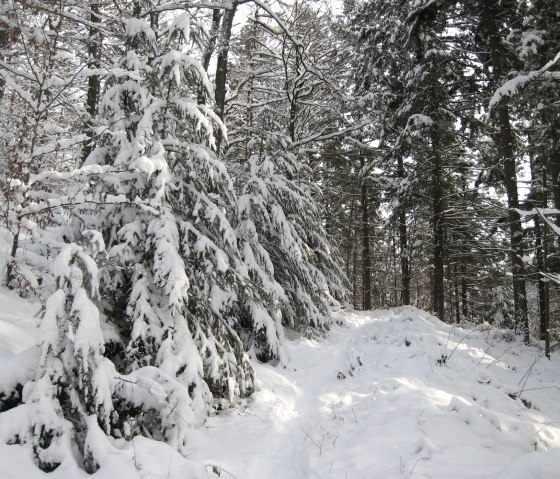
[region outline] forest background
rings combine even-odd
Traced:
[[[129,438],[142,434],[161,439],[182,451],[186,443],[186,425],[199,424],[212,409],[222,408],[252,393],[255,379],[248,358],[285,363],[285,331],[312,336],[325,332],[333,322],[331,308],[351,305],[359,309],[413,304],[448,322],[487,322],[522,334],[526,342],[544,340],[547,356],[558,335],[559,305],[560,190],[559,7],[552,1],[347,0],[336,15],[329,4],[306,0],[292,2],[234,1],[230,2],[2,0],[0,14],[0,179],[5,286],[42,302],[42,347],[35,376],[2,392],[2,410],[24,406],[31,427],[13,434],[17,441],[32,442],[37,466],[48,471],[59,466],[67,440],[75,442],[88,472],[96,471],[95,434]],[[144,392],[158,390],[161,402]]]

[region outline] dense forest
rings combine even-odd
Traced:
[[[2,0],[0,8],[0,173],[3,286],[42,303],[41,353],[35,379],[11,391],[0,391],[0,411],[24,404],[30,427],[12,440],[32,442],[36,465],[48,472],[60,465],[61,450],[74,440],[88,472],[97,470],[95,439],[99,434],[128,439],[140,434],[159,439],[182,451],[187,443],[187,427],[201,423],[209,412],[222,409],[254,391],[254,374],[248,358],[285,364],[285,334],[320,336],[333,324],[332,308],[366,309],[414,304],[449,323],[488,323],[523,335],[525,341],[544,340],[547,356],[558,335],[560,308],[560,8],[555,0],[347,0],[335,4],[312,0],[277,1],[75,0]]]

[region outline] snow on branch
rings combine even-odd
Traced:
[[[522,217],[527,217],[537,215],[547,224],[556,235],[560,236],[560,227],[550,220],[549,215],[560,215],[560,210],[551,208],[534,208],[530,210],[521,210],[515,208],[514,210]]]
[[[552,80],[560,80],[560,72],[555,71],[551,73],[549,70],[560,61],[560,50],[554,58],[541,68],[541,69],[529,72],[526,74],[519,75],[507,81],[500,87],[496,90],[489,102],[489,114],[496,105],[505,98],[514,96],[526,83],[540,78]]]

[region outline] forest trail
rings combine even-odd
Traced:
[[[345,325],[334,327],[325,340],[297,340],[289,343],[290,367],[284,368],[255,364],[260,388],[242,411],[235,410],[210,418],[194,440],[191,459],[200,459],[222,471],[220,476],[241,479],[284,479],[441,478],[492,477],[517,459],[517,463],[497,477],[550,478],[559,477],[560,453],[543,453],[560,446],[560,419],[558,375],[537,349],[527,347],[517,342],[506,342],[487,332],[466,330],[443,324],[431,315],[414,308],[398,308],[391,310],[348,313],[344,315]],[[522,400],[512,398],[523,388]]]
[[[286,342],[290,362],[284,367],[254,362],[258,389],[246,403],[208,418],[203,427],[192,428],[185,458],[165,444],[142,437],[105,443],[106,455],[99,471],[90,476],[68,463],[48,475],[49,479],[218,479],[429,479],[560,479],[560,352],[553,352],[552,362],[545,359],[540,348],[524,346],[518,337],[505,340],[501,332],[484,328],[464,329],[442,323],[430,314],[411,307],[365,312],[349,312],[337,315],[341,322],[320,340],[295,338]],[[29,449],[0,443],[0,461],[4,466],[0,474],[1,479],[39,479],[48,477],[33,465]],[[17,373],[30,374],[14,364],[24,356],[9,356],[25,346],[12,341],[14,327],[21,330],[20,339],[32,331],[21,317],[0,321],[0,358]],[[11,310],[22,310],[26,306],[13,296],[3,296]]]

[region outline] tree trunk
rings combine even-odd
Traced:
[[[545,276],[548,272],[548,227],[546,222],[542,222],[542,228],[541,232],[542,242],[542,250],[541,257],[542,263],[539,267],[539,295],[540,327],[541,337],[545,342],[545,355],[550,361],[550,299],[549,280]],[[548,205],[547,184],[547,172],[545,168],[542,169],[542,185],[539,198],[541,207],[545,209]],[[538,215],[536,220],[539,220]]]
[[[88,138],[82,152],[82,164],[93,151],[93,120],[97,114],[99,102],[101,83],[99,75],[95,74],[88,77],[88,82],[86,104],[86,110],[88,114],[88,118],[86,122],[85,131]],[[102,50],[102,38],[101,31],[93,25],[101,22],[99,3],[95,0],[90,3],[90,22],[88,42],[88,68],[97,70],[100,66],[100,61]]]
[[[466,279],[467,269],[463,260],[461,263],[461,310],[463,318],[467,319],[468,315],[468,291]]]
[[[534,218],[535,244],[535,251],[537,267],[536,276],[538,294],[539,312],[539,336],[541,340],[546,340],[548,324],[547,318],[549,313],[548,309],[547,286],[545,279],[541,274],[546,273],[545,260],[546,239],[544,237],[544,225],[538,213]],[[531,179],[533,187],[532,194],[534,199],[533,203],[535,208],[546,208],[547,204],[546,194],[544,190],[544,186],[546,182],[546,172],[542,167],[541,161],[535,160],[534,156],[531,152],[529,155],[530,163]],[[529,145],[533,144],[529,135],[528,139]]]
[[[410,305],[410,283],[411,279],[410,270],[408,246],[408,236],[406,210],[405,205],[399,205],[399,211],[398,215],[399,229],[400,255],[401,277],[401,283],[402,287],[401,292],[401,305]],[[398,174],[401,179],[405,178],[404,162],[401,156],[399,154],[398,161]]]
[[[372,308],[371,287],[371,260],[369,234],[369,222],[368,199],[367,188],[365,179],[362,179],[361,189],[362,223],[362,243],[363,247],[362,260],[363,269],[362,270],[363,279],[362,284],[362,305],[364,310],[368,310]],[[362,171],[364,171],[365,159],[362,155],[361,161]]]
[[[351,199],[349,221],[348,220],[346,240],[348,247],[346,261],[346,276],[351,279],[350,270],[351,272],[352,255],[354,248],[354,230],[353,226],[354,218],[355,200],[355,196],[352,196]]]
[[[507,103],[502,103],[498,108],[498,119],[500,127],[498,138],[504,166],[504,181],[507,193],[511,251],[510,255],[512,268],[513,281],[514,309],[515,324],[521,328],[526,343],[529,339],[529,332],[525,276],[525,268],[522,259],[524,255],[523,244],[523,235],[520,214],[516,211],[519,207],[516,171],[516,163],[514,155],[514,138],[509,119],[509,109]]]
[[[523,234],[520,216],[516,210],[519,206],[516,171],[515,146],[515,138],[511,126],[508,99],[504,98],[494,109],[494,114],[497,123],[498,131],[495,137],[501,160],[503,163],[504,183],[507,195],[509,228],[510,232],[510,259],[512,268],[515,324],[521,328],[526,343],[529,339],[529,333],[525,276],[525,270],[523,262]],[[487,40],[490,51],[493,81],[496,86],[504,79],[506,73],[504,63],[506,56],[496,19],[500,12],[485,3],[482,10],[482,21],[486,29],[488,36]]]
[[[6,281],[6,286],[11,289],[13,286],[12,282],[15,278],[14,277],[14,264],[16,260],[16,256],[19,242],[19,238],[20,230],[18,225],[17,231],[14,235],[12,242],[12,247],[10,255],[10,259],[7,264]]]
[[[353,305],[355,308],[359,308],[358,299],[359,299],[358,295],[359,291],[358,286],[358,249],[356,246],[353,250],[352,274],[353,296]]]
[[[455,321],[458,325],[460,323],[461,315],[460,317],[459,292],[458,269],[457,262],[455,262],[453,268],[454,298]]]
[[[434,127],[431,132],[432,154],[432,160],[433,164],[432,177],[433,225],[433,273],[432,306],[434,313],[441,321],[445,321],[445,291],[444,268],[445,234],[444,201],[443,203],[443,173],[439,134]]]
[[[9,31],[8,26],[4,23],[0,23],[0,52],[3,52],[7,49],[9,37]],[[2,100],[4,95],[6,82],[4,78],[0,76],[0,100]],[[1,4],[4,9],[5,7],[6,1],[2,0]],[[0,53],[0,59],[5,61],[5,57]]]
[[[226,7],[223,17],[217,61],[215,81],[215,100],[218,116],[223,121],[225,114],[225,106],[226,88],[228,65],[228,56],[233,22],[238,4],[235,0],[228,9]],[[216,148],[219,152],[222,139],[222,134],[220,128],[216,132]]]
[[[289,113],[289,132],[290,138],[293,143],[296,139],[296,124],[298,112],[299,108],[298,107],[299,98],[298,97],[299,88],[300,66],[300,54],[299,49],[296,49],[296,54],[294,70],[294,85],[290,94],[289,87],[289,83],[286,77],[287,91],[287,96],[289,100],[290,104]]]
[[[215,49],[217,37],[218,37],[222,13],[220,9],[214,9],[212,19],[212,25],[209,39],[203,54],[202,66],[207,73],[209,66],[212,55]]]
[[[540,278],[539,285],[542,284],[544,301],[543,308],[546,313],[543,319],[544,323],[544,353],[549,360],[550,358],[550,283],[548,278]],[[548,273],[548,226],[544,221],[542,234],[543,238],[543,263],[542,267],[545,274]],[[543,167],[542,200],[543,209],[548,206],[547,184],[548,180],[546,169]]]
[[[202,65],[205,72],[208,72],[211,59],[215,49],[216,43],[220,30],[222,15],[221,9],[215,8],[212,13],[212,24],[209,37],[208,42],[205,46],[202,58]],[[197,99],[199,104],[205,104],[207,101],[207,96],[205,88],[200,84],[198,88]]]

